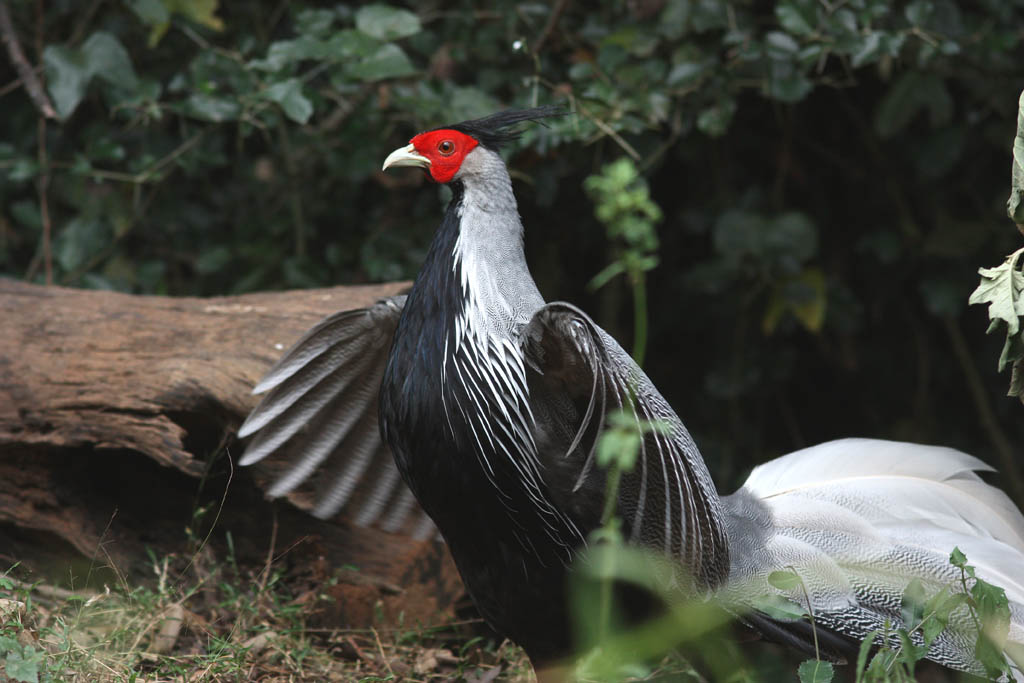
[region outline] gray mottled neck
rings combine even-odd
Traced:
[[[527,321],[544,302],[528,269],[523,248],[523,229],[510,179],[504,162],[496,152],[478,146],[467,155],[456,177],[463,185],[463,194],[459,212],[459,234],[454,246],[454,262],[466,297],[465,322],[471,335],[492,333],[507,336]]]

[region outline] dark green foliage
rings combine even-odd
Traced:
[[[649,315],[648,371],[690,427],[722,489],[731,489],[754,462],[831,437],[859,435],[944,443],[972,451],[996,465],[1018,503],[1023,489],[1014,456],[1024,434],[1018,403],[1003,400],[994,362],[1002,340],[983,336],[985,311],[965,306],[979,268],[1017,249],[1019,236],[1005,217],[1006,185],[1024,66],[1024,2],[741,0],[570,3],[555,22],[548,3],[338,4],[140,0],[121,3],[53,2],[38,23],[33,2],[8,2],[16,33],[62,118],[44,125],[7,58],[0,65],[0,274],[44,282],[49,261],[55,283],[149,293],[201,295],[406,278],[416,272],[445,198],[413,172],[385,177],[377,172],[385,155],[421,129],[487,114],[505,106],[560,103],[576,114],[531,127],[510,155],[534,273],[547,297],[575,301],[626,342],[633,319],[624,278],[591,294],[584,285],[614,257],[582,181],[622,155],[633,158],[663,216],[658,228],[658,267],[645,274]],[[49,220],[49,259],[42,237]]]

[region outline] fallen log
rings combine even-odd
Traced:
[[[442,544],[356,526],[343,517],[321,522],[302,511],[312,502],[300,491],[286,502],[267,502],[261,492],[274,463],[241,470],[232,464],[242,451],[233,434],[256,401],[250,389],[287,347],[325,315],[340,310],[361,307],[402,290],[403,283],[206,298],[169,298],[39,286],[0,279],[0,570],[19,561],[66,583],[70,555],[91,559],[90,573],[102,564],[121,574],[145,570],[147,552],[173,553],[205,540],[205,552],[230,553],[257,561],[285,550],[326,566],[359,568],[342,578],[336,621],[359,626],[379,600],[385,614],[405,611],[405,617],[427,622],[451,607],[463,588]]]

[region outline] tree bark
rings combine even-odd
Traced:
[[[202,545],[205,553],[236,553],[236,560],[260,561],[287,550],[293,560],[331,567],[356,566],[359,572],[346,572],[332,619],[340,624],[365,625],[379,599],[386,614],[405,611],[405,618],[432,622],[462,594],[461,584],[443,545],[356,526],[343,518],[321,522],[301,511],[310,501],[297,494],[288,504],[265,501],[260,490],[266,476],[259,467],[236,469],[232,461],[241,451],[233,434],[256,401],[249,391],[280,354],[322,317],[338,310],[362,307],[403,289],[403,283],[208,298],[168,298],[39,286],[0,279],[0,563],[27,562],[45,578],[68,580],[68,558],[76,553],[121,574],[147,571],[147,552],[176,553]]]

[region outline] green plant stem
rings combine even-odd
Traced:
[[[785,568],[790,570],[799,580],[799,584],[806,600],[811,624],[815,651],[815,660],[820,662],[820,652],[818,638],[816,628],[816,621],[811,600],[803,580],[796,571],[795,566],[789,565]]]
[[[611,578],[615,573],[614,569],[615,553],[604,553],[602,577],[599,592],[598,625],[598,637],[600,643],[609,636],[612,609],[613,583]],[[618,462],[613,462],[608,470],[605,497],[601,520],[601,525],[606,534],[606,538],[615,538],[613,522],[617,506],[618,491],[621,479],[621,468]]]

